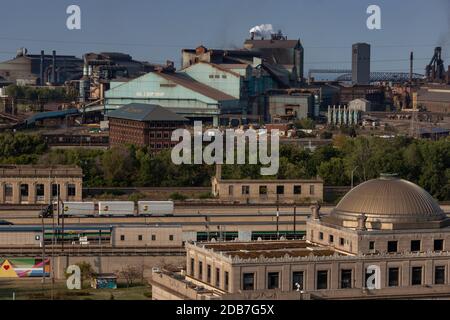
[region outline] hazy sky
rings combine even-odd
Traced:
[[[10,0],[1,0],[0,37],[0,59],[5,60],[14,56],[17,48],[26,47],[30,53],[38,53],[42,48],[48,52],[55,48],[60,54],[74,54],[80,57],[84,52],[114,51],[127,52],[137,59],[160,63],[168,59],[179,63],[181,48],[193,48],[200,44],[210,48],[239,48],[248,36],[248,30],[256,24],[271,23],[275,29],[281,29],[290,38],[300,38],[305,48],[305,70],[312,68],[350,68],[351,54],[351,44],[355,42],[367,42],[372,44],[372,70],[385,71],[409,71],[409,51],[415,51],[415,72],[423,73],[424,65],[431,59],[434,46],[444,45],[443,53],[446,64],[450,64],[450,0],[241,0],[130,0],[126,1],[106,0]],[[82,29],[69,31],[66,27],[66,7],[72,4],[80,5],[82,12]],[[366,10],[371,3],[381,6],[382,20],[382,30],[368,30],[366,26],[367,17]]]

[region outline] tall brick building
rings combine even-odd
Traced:
[[[148,146],[151,151],[158,151],[164,149],[170,148],[178,142],[171,142],[171,135],[173,130],[184,127],[186,119],[158,105],[133,103],[124,106],[108,113],[110,132],[110,146],[114,146],[128,144],[133,144],[137,146]]]

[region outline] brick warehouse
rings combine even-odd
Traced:
[[[133,144],[137,146],[148,146],[150,150],[156,152],[160,150],[170,148],[177,143],[171,141],[171,135],[173,131],[178,128],[183,128],[187,120],[180,116],[158,105],[148,104],[142,104],[132,103],[124,106],[116,110],[110,111],[108,114],[110,133],[110,146],[114,146],[128,144]]]

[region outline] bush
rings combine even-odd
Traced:
[[[181,201],[183,201],[187,199],[187,196],[178,192],[175,192],[171,194],[169,198],[172,200]]]
[[[200,193],[198,197],[200,199],[209,199],[214,198],[211,192],[202,192],[204,193]]]

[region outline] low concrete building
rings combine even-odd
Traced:
[[[50,201],[55,200],[59,197],[61,201],[82,201],[82,180],[83,176],[82,169],[76,166],[65,166],[61,165],[53,166],[29,165],[0,165],[0,204],[48,204]]]
[[[348,109],[351,110],[355,110],[363,112],[368,112],[372,111],[371,108],[371,103],[369,100],[362,98],[358,99],[355,99],[349,102]]]
[[[314,98],[313,94],[307,93],[297,93],[295,94],[278,94],[268,95],[268,107],[269,119],[272,121],[279,121],[300,120],[308,117],[309,116],[314,116],[313,112]]]
[[[144,246],[149,247],[182,247],[183,243],[183,234],[181,226],[153,225],[128,225],[126,226],[114,226],[112,232],[111,243],[113,247],[128,247],[126,246],[140,247]]]
[[[236,180],[220,178],[220,172],[212,178],[212,194],[219,199],[226,202],[254,204],[272,203],[289,204],[299,203],[320,202],[323,200],[323,180],[319,179],[309,180],[260,180],[244,179]]]
[[[319,205],[311,206],[311,216],[307,223],[307,239],[299,241],[271,241],[186,244],[186,270],[180,273],[164,271],[152,273],[153,299],[231,299],[242,300],[265,299],[396,299],[450,298],[450,220],[437,203],[426,191],[410,182],[393,177],[384,176],[379,179],[370,180],[352,189],[339,203],[329,215],[321,215]]]

